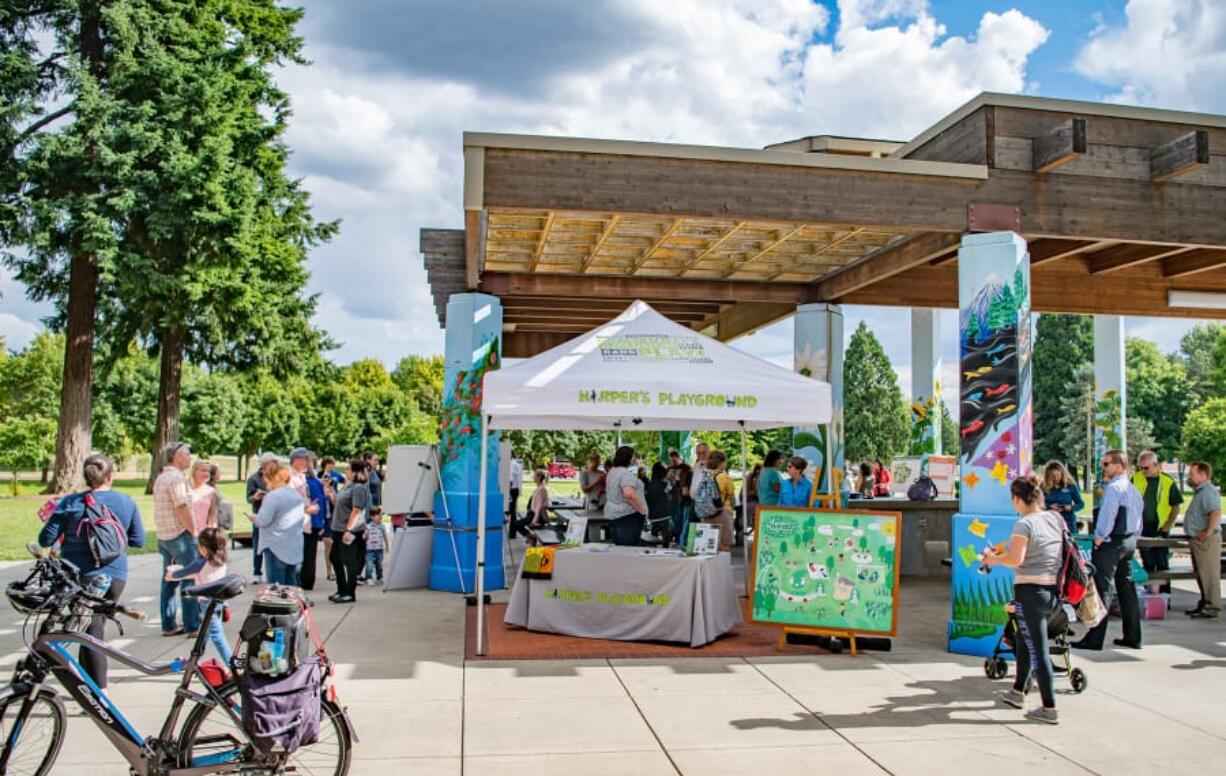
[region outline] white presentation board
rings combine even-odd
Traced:
[[[431,511],[438,486],[438,479],[434,467],[437,460],[432,445],[397,445],[389,448],[386,465],[386,475],[383,483],[382,506],[385,514],[411,514]]]

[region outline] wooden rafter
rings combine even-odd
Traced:
[[[843,243],[859,235],[865,231],[866,227],[858,227],[831,241],[820,248],[806,255],[804,259],[808,260],[815,256],[825,253]],[[782,265],[772,273],[763,278],[765,280],[773,280],[788,270],[788,265]]]
[[[480,290],[498,297],[518,296],[556,296],[574,298],[603,298],[733,303],[744,301],[783,302],[799,304],[815,301],[812,284],[801,283],[706,279],[560,274],[486,272],[481,279]]]
[[[1064,121],[1044,134],[1037,136],[1033,139],[1033,169],[1038,174],[1046,173],[1074,160],[1086,152],[1087,148],[1086,120],[1082,118],[1071,118]]]
[[[582,261],[580,267],[580,273],[585,273],[594,261],[600,250],[616,228],[621,216],[613,214],[603,228],[601,233],[588,254]]]
[[[1105,274],[1187,251],[1186,246],[1156,245],[1133,243],[1126,243],[1102,249],[1086,255],[1088,269],[1091,274]]]
[[[1180,136],[1151,150],[1150,159],[1151,181],[1158,183],[1183,175],[1209,163],[1210,155],[1208,133],[1203,130],[1196,130]]]
[[[817,296],[819,300],[833,300],[913,268],[928,264],[933,258],[960,244],[962,236],[958,233],[927,232],[891,243],[821,280],[817,283]]]
[[[1195,249],[1188,252],[1166,258],[1162,262],[1162,273],[1164,278],[1177,278],[1218,269],[1226,268],[1226,250],[1214,249]]]
[[[682,264],[677,274],[679,276],[683,275],[715,251],[742,228],[746,225],[746,221],[736,221],[717,238],[699,252]]]
[[[555,222],[555,213],[551,211],[547,214],[538,240],[528,265],[528,272],[535,271],[539,262],[541,255],[549,237],[550,232]]]
[[[676,217],[672,222],[648,248],[644,251],[642,255],[635,259],[629,270],[629,274],[636,274],[645,264],[649,260],[653,253],[672,237],[675,232],[680,228],[683,223],[683,219]]]
[[[738,264],[734,263],[732,267],[725,271],[722,276],[726,278],[732,274],[742,269],[767,253],[773,250],[806,228],[806,224],[802,223],[786,231],[781,234],[777,233],[776,239],[767,243],[754,253],[746,258]]]

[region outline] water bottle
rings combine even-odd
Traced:
[[[93,595],[101,597],[105,595],[112,583],[112,576],[105,574],[98,574],[88,577],[88,591]]]
[[[284,628],[278,628],[275,635],[273,653],[273,661],[276,673],[283,673],[287,671],[287,662],[285,656],[285,632]]]

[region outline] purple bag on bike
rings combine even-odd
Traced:
[[[318,739],[321,717],[321,687],[322,669],[320,659],[311,657],[289,673],[274,677],[245,672],[241,675],[240,688],[242,706],[241,713],[243,727],[256,746],[265,753],[274,751],[295,752],[301,745],[315,743]]]

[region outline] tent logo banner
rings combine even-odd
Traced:
[[[713,360],[706,352],[702,341],[697,337],[680,337],[661,334],[610,336],[600,343],[600,350],[603,360],[607,362],[641,363],[654,362],[674,362],[696,364],[712,364]]]
[[[585,389],[578,392],[578,402],[585,404],[607,404],[649,406],[654,404],[663,407],[720,407],[749,409],[758,406],[758,398],[753,395],[712,394],[698,393],[656,392],[654,402],[652,392],[641,390],[609,390]]]

